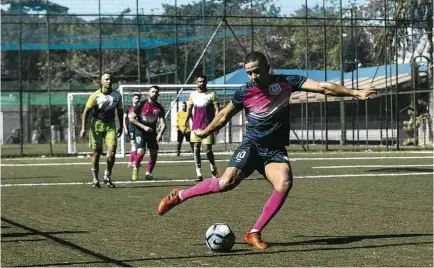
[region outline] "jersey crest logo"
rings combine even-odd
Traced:
[[[281,88],[280,84],[276,83],[272,83],[274,84],[270,85],[269,89],[269,93],[273,95],[276,95],[280,93],[281,92]]]

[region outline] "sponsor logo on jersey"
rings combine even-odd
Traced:
[[[269,89],[269,93],[273,95],[276,95],[280,93],[281,92],[281,88],[280,84],[276,83],[272,83],[274,84],[270,85]]]

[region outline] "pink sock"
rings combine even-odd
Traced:
[[[273,190],[273,192],[264,206],[262,213],[259,218],[256,222],[254,227],[252,228],[260,231],[264,228],[280,209],[284,203],[286,199],[287,195],[284,194],[275,190]]]
[[[157,157],[156,156],[152,156],[152,154],[148,160],[147,171],[147,172],[152,173],[153,170],[156,164]]]
[[[190,198],[194,197],[218,192],[220,191],[219,180],[220,179],[214,178],[209,178],[211,179],[206,179],[192,187],[188,189],[184,190],[181,191],[179,197],[180,195],[180,199],[184,201]]]
[[[134,162],[136,167],[139,167],[142,160],[144,156],[144,153],[136,153],[135,156]]]
[[[132,151],[130,153],[129,159],[129,163],[133,163],[134,161],[136,152]]]

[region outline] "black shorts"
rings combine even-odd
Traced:
[[[188,142],[190,142],[190,136],[191,132],[185,132],[185,133],[179,130],[177,132],[177,140],[178,142],[182,142],[185,136],[185,140]]]
[[[136,128],[135,132],[135,136],[136,148],[140,148],[144,149],[148,148],[149,149],[159,149],[159,146],[155,136],[157,136],[155,132],[146,132]]]
[[[242,170],[245,176],[247,177],[253,173],[256,170],[263,175],[265,175],[265,166],[269,163],[275,162],[278,163],[289,163],[289,159],[287,155],[286,147],[276,148],[267,148],[260,145],[254,142],[249,141],[245,141],[236,149],[227,167],[236,167]]]
[[[128,140],[130,141],[135,140],[135,135],[136,127],[134,125],[130,124],[129,123],[127,127],[128,133]]]

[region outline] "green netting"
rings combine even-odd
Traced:
[[[50,104],[49,93],[45,92],[30,93],[26,92],[22,94],[22,100],[23,106],[30,106],[39,105],[44,106]],[[20,103],[20,93],[16,92],[1,92],[1,109],[8,108],[19,107]],[[67,105],[67,92],[51,92],[51,105]]]

